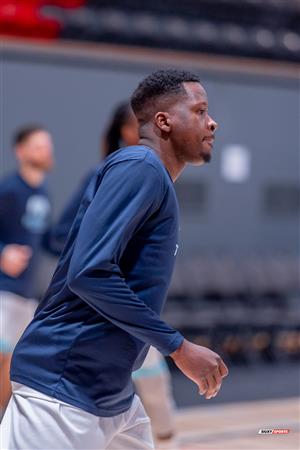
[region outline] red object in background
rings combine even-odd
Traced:
[[[50,5],[57,6],[64,8],[77,8],[84,5],[86,2],[86,0],[52,0],[48,1],[44,0],[39,2],[41,5],[41,3]],[[33,1],[35,0],[31,0]]]
[[[81,7],[85,2],[85,0],[0,0],[0,34],[19,36],[44,38],[49,39],[53,39],[57,38],[62,27],[63,26],[58,19],[45,17],[42,15],[41,8],[44,6],[54,6],[66,9],[71,9]]]

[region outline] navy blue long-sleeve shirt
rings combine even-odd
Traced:
[[[101,167],[87,188],[48,290],[31,323],[26,329],[13,354],[11,374],[11,379],[99,416],[113,416],[129,409],[134,394],[131,373],[142,365],[150,344],[166,355],[175,351],[182,342],[183,337],[159,318],[172,274],[178,243],[178,206],[172,181],[167,171],[154,151],[144,146],[126,147],[111,155]]]
[[[8,291],[19,295],[25,298],[30,298],[35,295],[34,282],[35,273],[38,261],[38,251],[42,246],[46,246],[46,231],[50,225],[51,208],[50,204],[48,191],[44,182],[40,186],[34,187],[30,186],[18,173],[14,173],[1,180],[0,187],[0,253],[6,245],[12,244],[27,245],[31,247],[32,251],[32,256],[26,269],[17,277],[11,277],[0,270],[0,291]]]

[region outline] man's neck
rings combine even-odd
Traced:
[[[30,166],[21,166],[19,169],[19,173],[26,183],[32,187],[36,187],[40,186],[43,182],[45,178],[45,172],[40,169]]]
[[[168,145],[169,144],[164,145],[159,141],[155,141],[151,139],[145,137],[140,139],[139,144],[147,146],[152,148],[165,166],[171,177],[173,182],[178,178],[185,167],[185,163],[177,159],[175,154],[171,150]]]

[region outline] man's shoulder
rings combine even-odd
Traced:
[[[124,163],[128,165],[128,170],[130,167],[134,168],[138,162],[139,168],[144,167],[146,168],[150,166],[156,168],[157,172],[164,176],[164,169],[163,164],[153,150],[149,147],[141,145],[136,145],[122,148],[117,151],[110,156],[107,160],[105,165],[108,167],[115,165],[115,164]]]
[[[137,145],[133,145],[135,146],[131,146],[123,147],[118,150],[110,155],[106,160],[106,162],[116,163],[126,161],[142,161],[146,158],[147,154],[150,150],[147,148],[143,146]]]

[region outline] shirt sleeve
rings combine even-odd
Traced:
[[[161,203],[164,194],[161,178],[156,168],[144,161],[137,160],[119,163],[108,169],[101,181],[96,194],[83,219],[77,236],[76,243],[68,271],[68,282],[70,289],[102,315],[117,326],[146,343],[155,346],[163,355],[168,355],[177,349],[184,339],[180,333],[169,326],[129,288],[121,272],[119,263],[125,248],[132,237],[145,222],[158,208]]]

